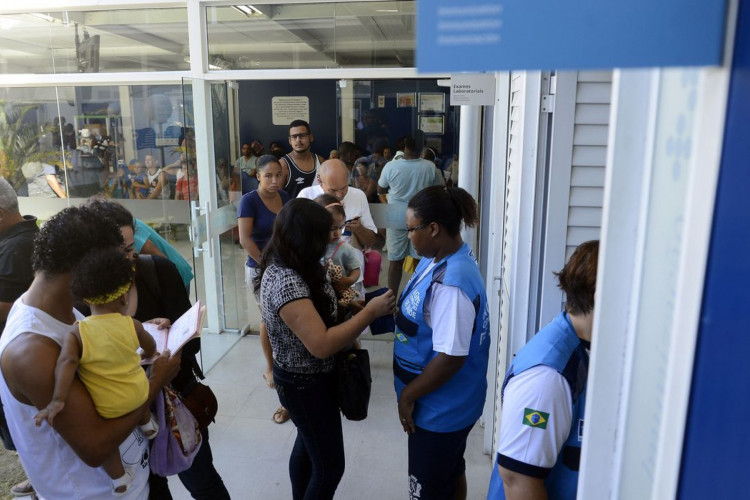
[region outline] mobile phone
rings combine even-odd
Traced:
[[[353,221],[361,218],[361,216],[356,216],[358,217],[355,217],[351,219],[345,221],[346,225],[347,224]]]

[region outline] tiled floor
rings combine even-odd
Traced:
[[[215,392],[219,401],[219,412],[215,423],[210,428],[210,440],[216,466],[223,478],[232,498],[245,500],[260,499],[267,500],[292,498],[287,463],[296,432],[293,423],[275,424],[270,418],[278,403],[276,392],[267,388],[261,376],[263,363],[257,335],[251,335],[241,339],[208,374],[206,381]],[[363,340],[363,346],[370,351],[373,382],[373,390],[368,418],[361,422],[343,421],[346,456],[346,471],[337,491],[337,499],[407,499],[407,441],[398,421],[391,368],[392,341]],[[482,430],[478,424],[469,436],[466,454],[469,499],[485,499],[491,469],[490,458],[482,453]],[[190,496],[174,476],[169,483],[175,500],[189,499]]]

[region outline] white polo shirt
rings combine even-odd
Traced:
[[[571,429],[572,409],[572,399],[569,385],[563,376],[553,368],[545,365],[538,365],[522,372],[511,379],[505,389],[504,393],[498,444],[498,453],[521,463],[545,469],[552,469]],[[545,420],[545,425],[527,425],[527,415],[535,412]]]

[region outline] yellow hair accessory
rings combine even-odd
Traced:
[[[131,282],[127,282],[116,289],[110,293],[95,297],[84,298],[84,302],[91,305],[101,305],[106,304],[112,302],[116,300],[128,292],[131,286]]]

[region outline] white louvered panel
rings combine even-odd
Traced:
[[[506,186],[504,211],[505,215],[502,248],[502,275],[500,301],[499,335],[506,338],[509,334],[509,322],[511,278],[512,260],[512,243],[511,239],[514,232],[514,224],[518,221],[516,192],[517,193],[520,168],[523,123],[523,87],[525,80],[522,73],[516,73],[511,76],[511,88],[508,136],[508,147],[506,171]],[[504,377],[504,366],[507,353],[501,352],[498,357],[498,377],[495,389],[495,399],[498,403],[495,407],[493,441],[492,445],[493,450],[497,449],[497,430],[499,425],[501,408],[500,403],[501,390]]]
[[[570,196],[569,207],[596,207],[601,208],[603,196],[603,187],[572,187],[570,191]]]
[[[611,97],[611,83],[605,82],[579,82],[578,86],[576,102],[584,104],[609,104]]]
[[[523,75],[519,73],[512,75],[511,88],[511,93],[513,94],[521,92],[523,83],[524,83]]]
[[[567,246],[575,248],[577,246],[586,241],[599,238],[600,228],[598,225],[594,227],[575,227],[569,229],[567,237]]]
[[[601,221],[601,208],[597,207],[571,207],[568,214],[568,226],[579,227],[590,227],[599,226]]]
[[[603,82],[610,83],[612,79],[612,71],[580,71],[578,74],[578,82]]]
[[[573,146],[572,165],[575,166],[590,166],[604,168],[606,164],[606,146]]]
[[[608,126],[596,125],[588,125],[580,124],[575,127],[573,141],[573,145],[584,146],[606,146],[608,137]]]
[[[566,262],[578,244],[586,241],[599,238],[600,232],[605,175],[612,76],[611,71],[583,71],[578,73],[578,81],[576,93],[576,108],[575,112],[571,178],[566,237]]]
[[[610,108],[609,104],[582,104],[576,104],[575,119],[575,124],[608,125],[609,119]]]
[[[602,187],[604,184],[605,173],[603,168],[599,167],[589,167],[575,166],[572,167],[571,180],[571,187]]]
[[[570,171],[570,178],[565,238],[565,262],[569,259],[576,247],[582,242],[599,238],[601,222],[609,128],[612,71],[579,71],[576,76],[575,103]]]

